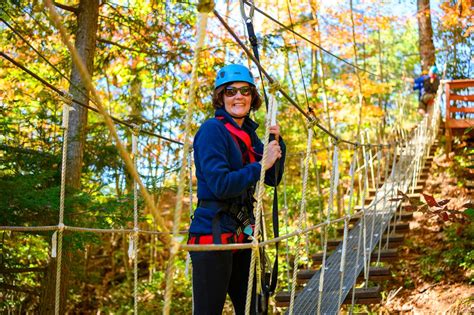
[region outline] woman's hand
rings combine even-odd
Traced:
[[[270,134],[273,134],[274,135],[276,140],[278,141],[279,139],[280,133],[280,129],[279,125],[273,125],[275,126],[270,126]]]
[[[281,158],[282,156],[282,152],[281,148],[279,144],[276,140],[272,140],[268,145],[268,149],[266,159],[265,161],[262,161],[262,167],[263,165],[265,171],[269,169],[273,166],[277,159]],[[277,128],[276,132],[277,131],[279,136],[279,130],[278,126],[272,126]]]

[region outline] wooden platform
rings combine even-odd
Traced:
[[[390,262],[395,260],[398,256],[398,251],[395,247],[395,249],[385,249],[381,250],[380,255],[380,261],[383,262]],[[317,265],[322,263],[323,255],[323,253],[319,253],[312,255],[312,259],[313,263]],[[378,257],[378,251],[375,251],[371,253],[371,261],[376,261]]]
[[[370,266],[368,274],[370,281],[382,281],[391,279],[392,277],[389,267]],[[318,270],[312,269],[306,269],[298,271],[297,276],[297,283],[301,285],[307,282]],[[358,281],[361,281],[363,278],[363,274],[359,274]]]
[[[380,285],[375,287],[363,288],[356,288],[354,294],[355,300],[355,304],[367,305],[380,303],[382,298],[380,292],[381,292]],[[275,296],[276,306],[279,307],[288,307],[290,302],[291,294],[290,292],[280,292]],[[352,288],[348,293],[347,297],[343,300],[343,304],[352,304]],[[297,291],[295,297],[301,293]]]
[[[409,232],[410,228],[410,226],[408,222],[399,222],[394,225],[392,224],[391,230],[392,229],[396,229],[394,230],[398,233],[405,233]],[[338,235],[342,236],[344,231],[344,227],[341,227],[336,230]],[[353,228],[353,225],[351,225],[350,227],[349,225],[349,230]],[[413,216],[413,214],[411,214],[411,219]]]
[[[460,130],[462,131],[468,128],[474,127],[474,120],[473,116],[474,112],[474,95],[465,93],[464,95],[460,94],[459,90],[474,87],[474,79],[465,79],[463,80],[455,80],[445,81],[446,113],[445,125],[446,145],[446,153],[451,152],[451,148],[452,138],[455,130]],[[471,135],[474,133],[471,129]]]

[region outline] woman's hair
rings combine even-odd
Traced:
[[[223,96],[224,98],[224,92],[225,88],[233,83],[234,82],[230,82],[228,83],[223,85],[214,90],[212,98],[212,104],[215,109],[218,109],[224,107]],[[251,95],[252,99],[251,104],[251,110],[257,111],[260,108],[262,104],[262,100],[256,88],[252,85],[250,85],[251,89]]]

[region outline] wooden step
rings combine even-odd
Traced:
[[[365,305],[370,304],[376,304],[380,303],[382,298],[380,292],[381,290],[379,285],[375,287],[365,288],[356,288],[354,292],[355,300],[355,304],[361,304]],[[286,291],[276,293],[275,298],[275,303],[276,307],[288,307],[290,302],[291,297],[291,293]],[[343,304],[352,304],[352,288],[348,294],[346,298],[343,302]],[[299,294],[299,290],[295,292],[295,298]]]
[[[413,217],[413,212],[404,210],[401,214],[400,220],[403,221],[410,221]],[[351,218],[349,221],[350,224],[353,224],[359,221],[361,217],[360,215],[352,217]],[[359,211],[363,208],[359,206],[358,206],[354,208],[355,211]],[[399,217],[398,210],[397,212],[397,218]]]
[[[380,261],[383,262],[393,262],[398,256],[398,252],[397,248],[391,248],[389,249],[382,249],[380,253]],[[322,263],[323,253],[312,254],[312,259],[314,264],[319,265]],[[376,261],[378,256],[378,251],[376,248],[371,254],[371,261]],[[328,253],[326,258],[327,260],[327,257],[332,253]]]
[[[402,243],[403,243],[405,236],[402,234],[397,234],[399,233],[390,235],[390,237],[389,244],[390,248],[394,248]],[[327,244],[328,250],[332,250],[336,248],[337,248],[342,241],[341,237],[336,239],[328,239]],[[387,241],[387,237],[385,234],[382,238],[382,243],[384,243]]]
[[[420,199],[421,195],[420,193],[409,193],[406,195],[410,198]],[[365,199],[365,204],[366,206],[370,204],[375,199],[374,196],[370,196]],[[377,206],[380,207],[383,205],[383,200],[382,200],[378,202]],[[387,202],[389,202],[388,200],[392,198],[388,197],[391,195],[387,196]],[[358,208],[360,211],[360,208],[355,207],[356,212]],[[418,184],[417,186],[419,186]]]
[[[399,222],[395,224],[395,231],[402,233],[405,233],[409,231],[410,230],[409,225],[409,223],[405,222]],[[343,235],[344,229],[344,227],[340,227],[336,229],[338,235]],[[352,227],[353,226],[349,226],[349,232]],[[393,230],[393,225],[391,225],[391,230]],[[367,223],[370,225],[370,222]],[[413,215],[412,213],[411,218]]]
[[[420,185],[424,187],[425,185],[426,187],[426,179],[421,179],[421,178],[417,181],[417,185]]]
[[[391,279],[392,276],[389,268],[385,267],[373,266],[369,266],[369,279],[373,281],[382,281]],[[302,270],[299,270],[297,274],[297,281],[300,285],[305,283],[314,276],[314,274],[319,270],[311,269],[306,269]],[[362,271],[358,278],[360,281],[364,276]]]
[[[405,210],[403,211],[402,211],[401,215],[400,215],[397,210],[397,218],[401,217],[400,218],[401,221],[411,221],[409,220],[413,219],[413,213],[414,212]],[[360,215],[356,215],[358,216],[351,217],[350,221],[349,219],[349,224],[353,224],[359,221],[361,217]],[[359,211],[363,208],[360,208],[356,210]]]
[[[418,185],[415,188],[414,193],[422,193],[424,186]],[[369,190],[369,196],[372,197],[375,195],[375,189],[371,188]],[[383,191],[383,188],[380,188],[379,191]],[[411,189],[410,190],[411,192]]]

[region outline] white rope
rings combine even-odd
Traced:
[[[374,168],[373,164],[373,160],[374,158],[372,152],[372,146],[368,147],[368,156],[369,160],[368,160],[370,167],[370,173],[372,181],[372,188],[376,189],[375,184],[376,186],[375,179]],[[369,134],[369,130],[367,129],[366,128],[365,132],[367,140],[367,143],[370,143],[371,139]]]
[[[133,255],[131,258],[133,259],[134,289],[134,314],[138,314],[138,251],[138,213],[138,186],[136,181],[134,178],[133,183],[133,196],[134,228],[134,233],[131,235],[133,243]],[[132,154],[133,162],[135,169],[137,166],[138,142],[138,137],[139,131],[138,127],[135,127],[132,134]]]
[[[188,160],[189,180],[189,218],[191,218],[193,213],[193,186],[192,181],[193,177],[192,170],[192,154],[191,149],[188,153]],[[190,272],[189,273],[191,259],[190,258],[190,254],[188,251],[186,255],[185,270],[185,275],[188,279],[189,278]]]
[[[305,209],[306,205],[306,197],[307,185],[309,169],[309,164],[311,152],[311,148],[313,135],[314,132],[312,126],[312,122],[308,122],[308,134],[306,150],[305,163],[304,162],[305,167],[303,173],[302,191],[302,195],[300,205],[300,210],[298,222],[298,231],[301,231],[303,225]],[[295,255],[293,266],[293,270],[291,290],[290,297],[289,314],[292,315],[293,314],[293,310],[296,288],[297,276],[300,253],[301,239],[300,234],[298,234],[295,246],[296,250]]]
[[[283,187],[284,185],[283,194],[283,205],[284,220],[285,226],[285,233],[287,234],[290,232],[288,231],[289,221],[288,207],[287,198],[287,189],[286,176],[286,172],[284,172],[283,175]],[[289,240],[287,240],[286,243],[286,263],[287,267],[286,270],[288,287],[288,291],[290,291],[292,286],[291,287],[290,274],[290,269],[289,248]],[[286,168],[286,163],[285,166]]]
[[[323,251],[323,257],[321,267],[318,292],[319,290],[318,301],[318,308],[317,313],[320,314],[321,312],[321,304],[323,292],[325,275],[326,265],[327,252],[328,230],[329,222],[331,221],[330,216],[332,212],[334,205],[334,195],[337,191],[339,178],[339,144],[335,141],[334,146],[332,165],[332,173],[330,179],[330,192],[327,210],[327,216],[326,220],[327,224],[324,228],[324,232],[323,240],[324,238]]]
[[[344,279],[346,259],[347,244],[348,232],[348,227],[350,220],[351,216],[350,214],[352,206],[352,202],[354,190],[355,172],[355,166],[358,147],[359,146],[355,146],[353,155],[350,166],[349,174],[351,179],[350,183],[349,192],[349,199],[345,214],[346,214],[346,218],[344,221],[344,228],[342,246],[341,252],[340,267],[340,278],[339,293],[338,304],[342,306],[342,294]]]
[[[69,118],[70,105],[72,104],[72,96],[68,93],[64,93],[68,96],[63,105],[63,147],[62,154],[61,177],[60,195],[59,216],[58,231],[56,239],[58,244],[52,244],[57,246],[56,273],[55,296],[55,314],[59,315],[60,311],[60,300],[61,280],[62,258],[62,247],[64,224],[64,208],[66,185],[66,176],[67,152],[68,140]]]
[[[390,148],[388,148],[386,156],[384,166],[384,177],[385,183],[383,186],[383,196],[384,194],[383,203],[383,209],[387,209],[387,187],[389,184],[388,179],[388,174],[390,159]],[[377,259],[376,264],[377,266],[381,263],[380,262],[383,234],[383,224],[380,224],[379,234],[380,236],[378,244]],[[393,187],[391,187],[391,188],[393,192]]]
[[[175,261],[176,256],[180,247],[179,228],[179,223],[181,218],[182,204],[182,200],[184,196],[184,179],[186,170],[187,159],[187,155],[190,149],[190,143],[189,136],[191,132],[191,124],[193,111],[195,104],[196,92],[198,84],[198,68],[202,50],[204,44],[207,26],[208,14],[214,6],[213,0],[209,3],[204,3],[201,0],[198,6],[199,14],[198,19],[196,47],[192,66],[191,81],[188,97],[188,106],[185,119],[185,136],[183,148],[182,167],[179,173],[177,198],[174,216],[173,233],[173,237],[171,241],[170,252],[166,274],[167,276],[163,310],[163,314],[168,315],[170,312],[174,279]]]
[[[376,168],[377,175],[375,179],[375,188],[373,205],[372,209],[370,238],[369,242],[369,246],[367,250],[368,252],[366,264],[366,269],[369,270],[371,261],[371,256],[370,251],[373,247],[373,243],[375,228],[375,222],[377,210],[377,207],[379,203],[378,194],[381,174],[382,152],[383,148],[382,145],[376,153],[377,161],[377,170]],[[369,277],[368,272],[365,279],[365,286],[367,289]],[[384,208],[381,210],[385,210]]]
[[[364,184],[362,192],[362,205],[363,215],[361,219],[362,226],[361,231],[362,229],[362,248],[363,252],[364,272],[364,278],[367,277],[367,270],[365,262],[367,261],[367,252],[366,247],[367,249],[366,242],[367,235],[366,216],[366,210],[365,203],[366,195],[368,187],[368,159],[365,148],[363,146],[363,161],[365,166],[364,171],[363,179]],[[364,143],[364,139],[362,135],[361,138],[362,144]]]
[[[261,163],[262,165],[257,190],[257,206],[256,206],[254,235],[252,239],[252,248],[247,291],[245,310],[246,315],[250,314],[250,310],[252,298],[252,293],[255,273],[255,269],[257,269],[256,278],[256,292],[258,295],[261,291],[261,275],[260,264],[256,263],[259,257],[259,240],[261,224],[261,215],[263,211],[263,200],[265,189],[264,185],[265,175],[265,170],[264,166],[267,160],[270,129],[271,122],[276,114],[276,109],[277,103],[273,94],[269,94],[269,106],[265,121],[265,129],[263,153]]]

